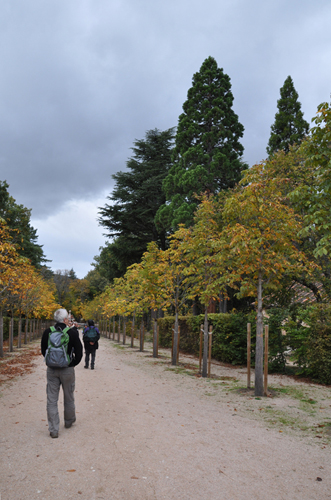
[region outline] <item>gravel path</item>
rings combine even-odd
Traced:
[[[45,366],[40,355],[32,372],[0,386],[0,500],[64,500],[68,499],[89,500],[99,499],[134,500],[214,500],[218,499],[237,500],[322,500],[331,499],[330,445],[325,438],[317,439],[306,432],[290,432],[278,422],[273,424],[261,418],[261,411],[287,404],[291,400],[280,398],[257,400],[249,394],[241,395],[230,385],[246,378],[243,371],[220,367],[212,367],[219,379],[209,380],[188,376],[182,372],[188,369],[192,359],[186,358],[181,370],[171,368],[167,351],[162,351],[159,360],[153,359],[148,352],[140,353],[136,349],[116,347],[112,341],[102,338],[97,356],[95,371],[84,370],[82,362],[76,369],[76,399],[77,421],[69,430],[63,426],[62,396],[59,403],[61,421],[59,439],[50,439],[46,419]],[[331,417],[329,404],[320,410],[325,418]]]

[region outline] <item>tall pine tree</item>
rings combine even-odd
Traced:
[[[291,76],[288,76],[280,90],[281,97],[277,102],[278,111],[275,116],[275,121],[271,128],[271,133],[268,144],[267,153],[271,155],[279,150],[284,150],[288,152],[291,145],[299,143],[309,131],[309,124],[304,120],[302,111],[301,110],[301,104],[298,100],[298,94],[295,89]]]
[[[156,219],[157,223],[169,228],[174,228],[180,223],[191,224],[197,204],[196,196],[204,192],[215,193],[223,189],[233,188],[240,179],[242,169],[246,167],[241,160],[244,148],[239,141],[243,134],[244,128],[232,108],[234,98],[231,89],[230,77],[219,68],[214,58],[208,57],[203,63],[199,72],[193,75],[192,86],[188,92],[188,97],[183,106],[183,112],[179,117],[178,126],[175,140],[174,163],[163,184],[166,195],[167,202],[158,212]]]

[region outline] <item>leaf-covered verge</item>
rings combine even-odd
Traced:
[[[21,349],[17,350],[13,352],[6,352],[6,342],[4,347],[5,355],[0,361],[0,385],[8,381],[13,379],[24,375],[30,373],[35,365],[36,357],[41,355],[40,351],[39,340],[38,343],[33,343]]]

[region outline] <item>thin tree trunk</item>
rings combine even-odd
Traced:
[[[255,396],[263,396],[264,391],[263,384],[263,311],[262,288],[262,275],[259,271],[258,283],[257,296],[257,314],[256,337],[255,366]]]
[[[134,334],[135,330],[135,314],[136,316],[135,310],[133,316],[132,320],[131,337],[131,347],[134,347],[134,338],[135,332]]]
[[[118,320],[118,343],[120,343],[120,334],[121,322],[121,318],[119,315]]]
[[[14,320],[13,315],[10,319],[9,332],[9,352],[13,352],[13,345],[14,327]]]
[[[0,357],[2,357],[4,356],[3,345],[3,317],[2,310],[0,310]]]
[[[208,371],[208,307],[206,304],[205,308],[204,327],[204,335],[203,354],[202,378],[203,377],[207,377]]]
[[[156,318],[154,318],[153,325],[153,357],[156,358],[158,357],[158,326]]]
[[[21,344],[22,330],[21,332],[22,328],[22,318],[20,314],[19,318],[18,329],[18,340],[17,347],[20,348],[21,348]]]
[[[140,352],[143,352],[144,346],[144,321],[142,316],[140,331]]]
[[[125,345],[126,341],[126,316],[124,316],[123,319],[123,345]]]
[[[28,331],[29,321],[27,316],[25,319],[25,331],[24,344],[27,344],[28,340]]]

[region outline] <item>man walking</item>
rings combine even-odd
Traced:
[[[93,320],[88,320],[87,325],[83,333],[83,339],[85,351],[85,363],[84,368],[88,369],[89,365],[89,358],[91,353],[91,369],[94,370],[96,354],[96,350],[99,347],[98,342],[100,338],[100,333],[97,327],[95,327]]]
[[[64,422],[66,428],[70,428],[76,420],[74,395],[75,385],[75,374],[74,367],[79,364],[82,358],[82,345],[76,325],[73,326],[66,330],[69,325],[69,316],[66,309],[58,309],[54,314],[55,326],[56,332],[63,332],[69,336],[69,340],[66,347],[66,353],[69,357],[68,366],[64,367],[47,366],[47,386],[46,390],[47,396],[47,413],[49,430],[51,438],[57,438],[59,431],[59,422],[58,401],[60,386],[62,385],[64,400]],[[41,341],[41,351],[44,357],[45,357],[49,348],[49,338],[55,328],[47,328],[44,332]]]

